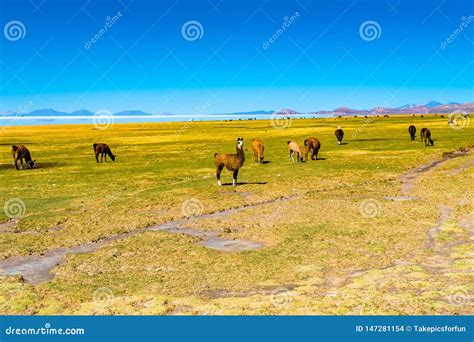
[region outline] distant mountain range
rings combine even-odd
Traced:
[[[291,109],[269,110],[260,110],[243,112],[225,113],[215,113],[221,115],[269,115],[274,114],[289,115],[306,114],[342,116],[355,115],[368,115],[391,114],[407,114],[450,113],[456,111],[463,111],[469,113],[474,113],[474,102],[464,103],[449,102],[445,104],[435,101],[431,101],[424,104],[408,104],[398,107],[393,108],[385,107],[375,107],[371,109],[354,109],[346,107],[338,107],[333,110],[323,111],[325,110],[306,113],[302,113]],[[0,116],[35,116],[37,117],[48,116],[52,117],[57,116],[93,116],[95,113],[85,109],[77,110],[69,113],[57,111],[50,108],[35,110],[28,113],[20,113],[9,111],[0,112]],[[112,114],[115,116],[140,116],[163,115],[174,115],[170,113],[152,114],[137,110],[125,110]]]
[[[35,110],[28,113],[18,113],[10,111],[0,112],[0,116],[19,116],[17,115],[26,116],[93,116],[95,113],[85,109],[77,110],[69,113],[65,112],[61,112],[50,108],[43,109]],[[151,114],[137,110],[126,110],[112,114],[115,116],[134,116],[153,115]],[[164,113],[162,114],[154,114],[157,115],[171,115],[168,113]]]
[[[457,111],[462,111],[468,113],[474,113],[474,102],[459,104],[461,103],[450,102],[445,104],[435,101],[431,101],[425,104],[407,104],[403,106],[393,108],[385,107],[375,107],[371,109],[355,109],[344,107],[340,107],[330,111],[321,111],[311,112],[312,114],[341,116],[354,115],[368,115],[391,114],[420,114],[437,113],[441,114],[450,113]]]

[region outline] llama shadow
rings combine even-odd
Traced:
[[[65,166],[66,164],[67,163],[55,162],[42,162],[40,163],[35,163],[33,168],[27,168],[24,163],[23,165],[23,169],[19,169],[18,171],[32,171],[36,169],[52,168],[56,167]],[[11,169],[12,170],[16,170],[15,166],[12,162],[11,164],[0,164],[0,170],[7,170]]]
[[[0,164],[0,170],[16,169],[14,168],[16,167],[12,164]]]
[[[338,145],[346,145],[349,143],[345,142],[342,142]]]
[[[267,164],[271,163],[271,161],[267,160],[265,160],[260,163],[262,164]]]
[[[301,163],[306,163],[314,161],[325,160],[327,159],[325,158],[318,157],[316,160],[310,159],[301,161]]]
[[[237,182],[236,185],[263,185],[267,184],[267,182]],[[222,186],[231,186],[234,184],[230,183],[223,183]]]

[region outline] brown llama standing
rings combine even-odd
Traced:
[[[216,167],[216,176],[218,185],[221,186],[222,184],[220,178],[221,173],[223,168],[226,167],[228,170],[233,172],[233,186],[237,186],[237,177],[239,169],[243,166],[245,160],[245,156],[243,148],[243,138],[238,138],[236,145],[236,154],[215,153],[214,156]]]
[[[341,144],[344,136],[344,132],[341,128],[340,126],[336,128],[335,135],[338,141],[338,144]]]
[[[17,170],[22,169],[23,169],[23,159],[25,162],[26,166],[28,169],[33,168],[35,161],[36,160],[32,160],[30,152],[27,148],[23,145],[18,146],[12,145],[12,153],[14,160],[15,166]],[[19,159],[20,163],[20,168],[19,168],[17,163]]]
[[[111,151],[110,147],[106,144],[102,143],[95,143],[94,142],[93,147],[95,154],[95,158],[97,162],[98,163],[99,163],[98,156],[101,155],[101,164],[103,161],[104,158],[106,163],[106,158],[108,154],[112,160],[113,161],[115,161],[115,156]]]
[[[422,128],[420,133],[421,141],[425,143],[425,146],[432,145],[430,146],[434,146],[434,142],[431,138],[431,131],[427,128]]]
[[[300,145],[296,142],[292,141],[288,141],[287,144],[288,146],[289,158],[292,162],[296,161],[294,159],[295,152],[297,155],[297,162],[303,162],[303,156]]]
[[[411,141],[414,141],[415,140],[416,128],[414,125],[410,125],[408,129],[408,131],[411,137]]]
[[[313,137],[311,137],[304,140],[305,150],[305,160],[308,161],[308,154],[310,150],[312,152],[311,159],[312,160],[317,160],[317,156],[321,145],[318,139]]]
[[[254,161],[257,162],[262,163],[264,159],[264,145],[262,140],[258,138],[254,138],[252,141],[251,146],[253,153],[254,157]]]

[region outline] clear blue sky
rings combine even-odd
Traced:
[[[0,4],[1,28],[15,19],[24,25],[27,34],[21,39],[10,41],[3,33],[0,50],[1,110],[17,110],[30,102],[32,109],[47,108],[68,111],[84,108],[94,111],[101,109],[111,110],[138,109],[153,113],[170,112],[177,114],[230,112],[269,109],[292,108],[303,112],[339,107],[370,108],[378,105],[395,106],[432,100],[466,102],[474,101],[474,17],[473,1],[407,0],[353,1],[347,0],[319,1],[205,0],[201,1],[101,0],[88,1],[70,0],[2,0]],[[202,37],[192,41],[183,38],[182,25],[191,20],[199,22],[202,27]],[[375,21],[380,29],[378,38],[371,40],[371,36],[361,37],[360,28],[365,21]],[[114,17],[119,11],[122,15],[87,49],[84,45],[105,26],[107,17]],[[452,33],[456,35],[450,44],[440,47]],[[277,33],[287,18],[289,24],[283,32]],[[464,22],[468,24],[458,34],[454,33]],[[273,43],[267,44],[272,34],[277,38]]]

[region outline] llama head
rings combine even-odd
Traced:
[[[33,168],[34,166],[34,162],[35,164],[36,160],[30,160],[28,163],[29,168]]]
[[[243,145],[243,138],[238,138],[237,141],[237,147],[240,149],[242,149]]]
[[[110,158],[113,160],[111,161],[115,161],[116,158],[114,154],[110,153]]]

